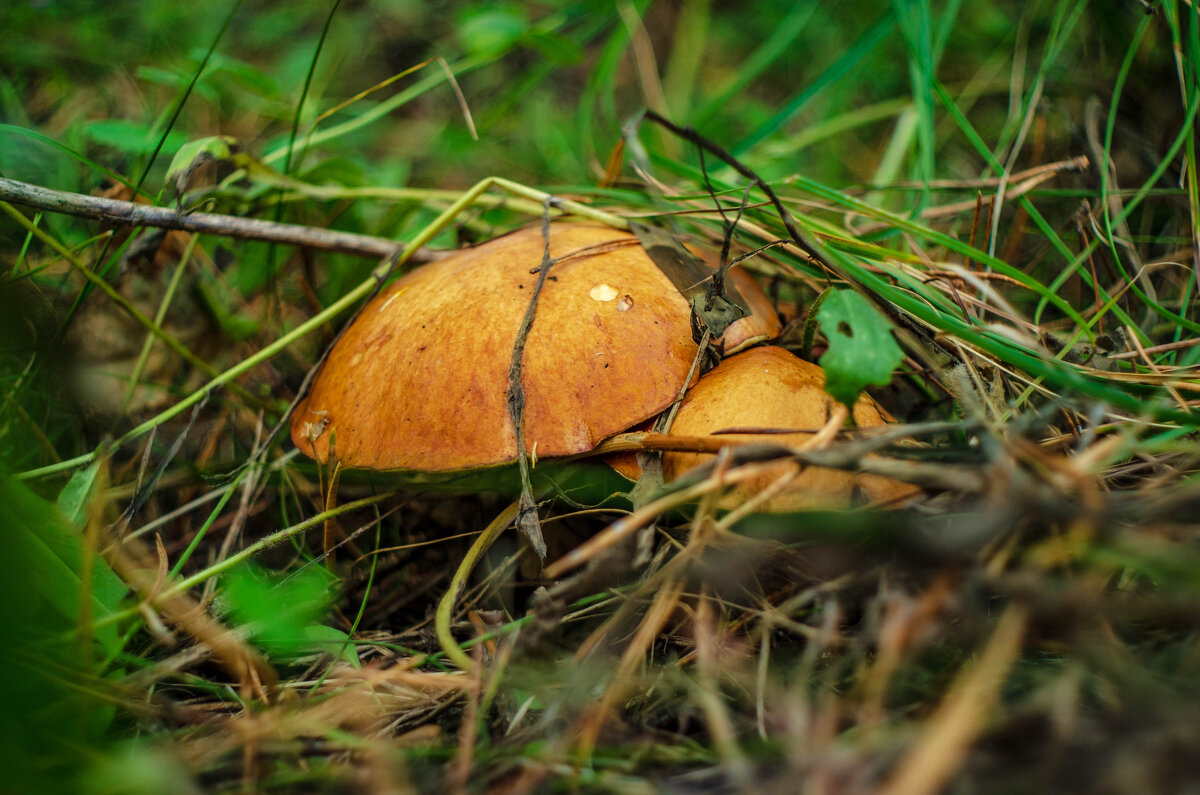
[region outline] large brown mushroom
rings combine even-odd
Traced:
[[[756,443],[800,446],[829,421],[837,404],[824,389],[824,370],[776,346],[762,346],[730,357],[699,379],[682,402],[669,433],[680,436],[706,436],[725,429],[740,428],[773,429],[805,429],[794,433],[777,434],[731,433],[716,437],[730,445]],[[859,498],[874,504],[894,504],[918,492],[914,486],[879,476],[811,466],[801,470],[796,462],[781,462],[755,478],[741,482],[724,504],[729,508],[762,491],[786,473],[799,473],[786,490],[768,501],[762,508],[777,511],[846,507]],[[710,453],[667,452],[663,457],[663,477],[668,483],[698,465],[713,459]],[[890,421],[873,401],[863,394],[852,408],[853,423],[862,428],[881,426]],[[631,479],[641,474],[633,455],[612,456],[611,465]]]
[[[301,450],[325,463],[332,452],[345,468],[445,472],[506,464],[517,458],[515,431],[506,403],[511,352],[543,259],[544,238],[536,224],[408,273],[370,302],[331,350],[307,397],[292,418],[292,438]],[[660,412],[676,398],[696,357],[688,303],[629,233],[598,225],[557,223],[550,225],[550,252],[555,261],[538,301],[536,319],[527,339],[523,356],[524,430],[528,451],[540,457],[573,455],[592,449],[599,441]],[[778,320],[771,313],[744,318],[728,328],[723,342],[731,350],[778,332]],[[757,304],[762,289],[735,270],[735,284]]]

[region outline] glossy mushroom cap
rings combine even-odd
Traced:
[[[510,357],[535,282],[545,246],[539,224],[422,267],[398,280],[367,305],[330,352],[306,399],[298,406],[292,420],[292,438],[299,449],[325,463],[332,443],[336,458],[349,468],[436,472],[478,468],[512,462],[516,457],[515,431],[506,406]],[[688,304],[630,234],[598,225],[555,223],[550,226],[550,253],[555,260],[540,297],[523,356],[524,428],[529,451],[540,457],[571,455],[591,450],[601,440],[660,412],[678,395],[698,349],[692,339]],[[764,333],[762,323],[750,316],[729,329],[725,337],[751,339]]]
[[[824,370],[778,347],[768,346],[752,349],[728,358],[697,381],[682,403],[669,433],[676,436],[704,436],[728,428],[820,429],[829,419],[836,403],[824,390]],[[919,492],[911,485],[879,476],[807,466],[786,491],[767,502],[763,509],[779,511],[845,507],[857,500],[892,504]],[[768,486],[785,473],[801,469],[796,462],[781,462],[762,475],[739,484],[724,505],[732,508]],[[752,443],[800,445],[812,435],[811,431],[785,434],[722,434],[718,437],[732,445]],[[709,454],[670,452],[663,455],[664,479],[669,482],[713,457]],[[852,409],[854,423],[860,427],[882,426],[889,421],[874,402],[864,394]],[[627,478],[640,473],[629,467],[629,456],[613,463]]]

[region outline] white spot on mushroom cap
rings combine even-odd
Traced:
[[[603,302],[613,301],[620,292],[606,283],[601,283],[596,285],[590,290],[589,295],[592,299]]]

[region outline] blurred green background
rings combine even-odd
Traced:
[[[1106,98],[1132,32],[1146,15],[1137,2],[1114,3],[706,2],[436,3],[344,2],[331,19],[299,118],[301,134],[310,130],[317,115],[383,80],[433,57],[444,57],[458,77],[481,136],[473,142],[452,94],[434,67],[402,79],[320,122],[323,131],[356,120],[361,126],[325,141],[292,167],[303,174],[324,166],[327,178],[350,184],[460,188],[484,175],[498,174],[534,185],[595,182],[626,118],[649,104],[696,128],[773,177],[799,172],[830,184],[889,182],[891,177],[966,177],[981,173],[979,161],[944,117],[932,131],[932,165],[910,155],[924,145],[919,128],[897,138],[897,124],[914,128],[930,99],[921,69],[932,68],[979,130],[996,132],[995,146],[1013,137],[1022,99],[1039,80],[1059,146],[1078,138],[1083,101]],[[315,2],[222,4],[41,2],[7,3],[0,52],[0,112],[7,123],[36,129],[120,171],[135,173],[214,41],[219,40],[159,159],[160,169],[185,139],[220,133],[234,136],[261,155],[286,143],[332,4]],[[1173,69],[1167,40],[1151,31],[1129,76],[1126,124],[1166,133],[1179,99],[1169,95]],[[78,165],[6,134],[1,166],[6,174],[69,187],[78,181]],[[420,86],[429,90],[401,105]]]

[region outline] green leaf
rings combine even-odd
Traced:
[[[315,628],[331,607],[335,595],[331,576],[326,570],[316,567],[308,567],[286,578],[275,577],[254,566],[248,565],[234,570],[226,579],[223,594],[234,620],[247,629],[252,640],[273,658],[291,658],[313,651],[314,641],[319,639],[321,651],[337,651],[327,643],[329,635]],[[346,636],[339,634],[339,642],[344,642]]]
[[[558,65],[565,66],[574,65],[581,62],[584,56],[583,49],[575,42],[569,38],[556,32],[543,32],[533,31],[526,38],[526,44],[548,58]]]
[[[361,667],[356,647],[348,634],[335,628],[321,624],[312,624],[303,628],[302,634],[305,642],[303,650],[312,653],[320,653],[333,655],[357,668]]]
[[[102,461],[98,459],[85,469],[76,471],[60,492],[56,502],[58,508],[68,520],[78,528],[82,528],[86,518],[87,501],[92,492]]]
[[[111,706],[97,697],[95,671],[84,670],[77,646],[68,639],[77,626],[80,588],[78,574],[53,551],[59,536],[81,541],[57,506],[30,491],[24,484],[0,470],[0,758],[4,792],[48,792],[74,789],[69,783],[74,772],[94,751],[113,714]],[[116,627],[94,632],[112,651]],[[99,566],[92,573],[99,594],[104,577]]]
[[[199,791],[192,782],[188,771],[179,757],[160,745],[143,738],[123,740],[120,745],[107,749],[105,754],[92,753],[85,756],[89,764],[81,778],[81,791],[93,795],[194,795]]]
[[[893,372],[903,358],[903,353],[891,335],[891,324],[862,295],[847,289],[840,289],[829,293],[821,305],[818,314],[818,322],[830,345],[819,361],[826,373],[826,391],[836,399],[851,407],[866,385],[885,385],[890,381]]]
[[[167,185],[173,185],[180,179],[185,177],[200,164],[211,161],[228,161],[232,155],[231,145],[236,143],[235,139],[229,136],[211,136],[188,141],[181,146],[168,167],[166,181]]]
[[[145,124],[118,119],[107,119],[88,122],[83,126],[88,138],[94,142],[109,146],[119,151],[137,155],[153,153],[158,143],[159,134]],[[168,135],[164,150],[168,152],[176,150],[186,142],[186,136],[179,132],[173,132]]]
[[[191,83],[192,75],[181,71],[164,69],[142,65],[135,72],[136,77],[140,80],[170,88],[179,91],[186,90]],[[193,87],[193,94],[209,103],[216,104],[220,103],[220,97],[217,91],[202,80]]]
[[[92,160],[68,146],[35,130],[8,124],[0,124],[0,137],[9,136],[18,136],[33,140],[88,166],[95,171],[103,174],[115,182],[120,183],[132,188],[133,184],[123,176]],[[20,159],[28,160],[31,154],[22,152],[20,146],[10,141],[1,141],[0,146],[0,166],[8,177],[14,177],[12,172],[19,163]],[[18,162],[9,162],[8,158],[15,155],[19,156]]]
[[[80,530],[86,512],[83,508],[96,475],[85,471],[72,479],[62,500],[74,514],[72,519],[56,506],[36,495],[22,483],[11,477],[0,478],[0,501],[8,520],[5,530],[14,536],[14,543],[20,543],[27,559],[21,564],[27,568],[35,589],[28,603],[41,605],[72,623],[78,622],[82,569],[84,558],[84,541]],[[93,615],[100,618],[115,612],[127,591],[126,586],[98,555],[91,558],[92,603]],[[119,641],[115,625],[109,625],[94,632],[96,637],[110,653],[118,651]]]
[[[528,29],[528,24],[515,6],[487,6],[467,12],[458,27],[457,34],[465,52],[478,56],[497,56],[514,46],[525,34]]]

